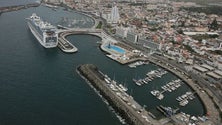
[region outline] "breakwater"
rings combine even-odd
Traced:
[[[117,91],[112,90],[107,84],[108,83],[104,80],[105,78],[104,74],[98,70],[98,68],[94,65],[90,64],[86,64],[78,67],[77,70],[80,74],[81,75],[90,82],[91,85],[99,91],[100,91],[101,95],[108,101],[110,105],[112,105],[116,111],[118,111],[123,118],[126,119],[127,123],[131,125],[146,125],[150,124],[159,125],[160,123],[156,120],[155,120],[148,115],[148,112],[137,103],[133,100],[133,97],[127,95],[125,99],[124,100],[120,94],[121,92],[123,95],[123,92]]]
[[[0,14],[4,13],[5,12],[18,11],[16,10],[25,9],[31,7],[36,7],[40,5],[39,3],[30,3],[32,4],[20,5],[12,6],[4,7],[0,7]]]

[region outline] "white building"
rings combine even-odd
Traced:
[[[133,43],[137,43],[138,39],[138,35],[136,33],[132,32],[128,31],[130,32],[127,32],[126,40]]]
[[[113,23],[117,23],[119,21],[120,17],[118,9],[116,5],[116,3],[114,3],[114,6],[112,8],[109,22]]]

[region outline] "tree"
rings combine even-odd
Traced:
[[[180,34],[183,34],[183,30],[180,28],[176,31]]]
[[[215,17],[214,19],[210,25],[209,29],[216,30],[218,30],[219,26]]]

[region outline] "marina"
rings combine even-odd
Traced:
[[[157,70],[153,70],[149,72],[145,75],[148,75],[146,76],[152,79],[159,78],[160,78],[168,72],[163,69],[159,68]]]
[[[182,95],[177,97],[176,99],[179,103],[180,106],[185,106],[189,103],[189,99],[190,101],[193,100],[195,98],[194,93],[190,92],[186,92],[186,93]]]
[[[153,90],[152,89],[151,94],[157,98],[157,99],[162,100],[164,97],[163,93],[168,92],[172,92],[179,88],[183,83],[182,82],[180,79],[176,79],[178,80],[173,80],[165,85],[161,86],[162,91],[157,90]]]
[[[180,79],[176,79],[178,80],[173,80],[165,85],[161,86],[161,88],[165,91],[172,92],[179,88],[183,83]]]
[[[156,97],[157,97],[157,99],[161,100],[165,97],[164,96],[162,93],[164,92],[160,92],[159,90],[154,90],[150,92],[152,93],[151,94]]]
[[[147,73],[145,78],[141,79],[138,79],[138,80],[135,78],[133,78],[133,82],[137,85],[140,86],[144,84],[147,84],[157,78],[160,78],[168,72],[160,68],[156,69],[158,70],[153,70]]]
[[[150,63],[147,61],[137,61],[135,62],[127,65],[131,68],[136,68],[137,66],[146,65]]]

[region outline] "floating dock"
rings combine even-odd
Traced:
[[[109,86],[113,86],[114,84],[109,83],[104,79],[106,78],[104,74],[100,71],[99,71],[95,65],[89,64],[84,64],[86,65],[82,65],[77,68],[77,72],[88,82],[90,86],[93,86],[96,90],[100,91],[100,93],[116,111],[120,113],[121,116],[125,119],[128,124],[133,125],[160,125],[160,122],[152,118],[147,111],[134,100],[133,97],[124,92],[120,92],[119,90],[114,90],[114,88]],[[124,94],[124,98],[123,96]]]

